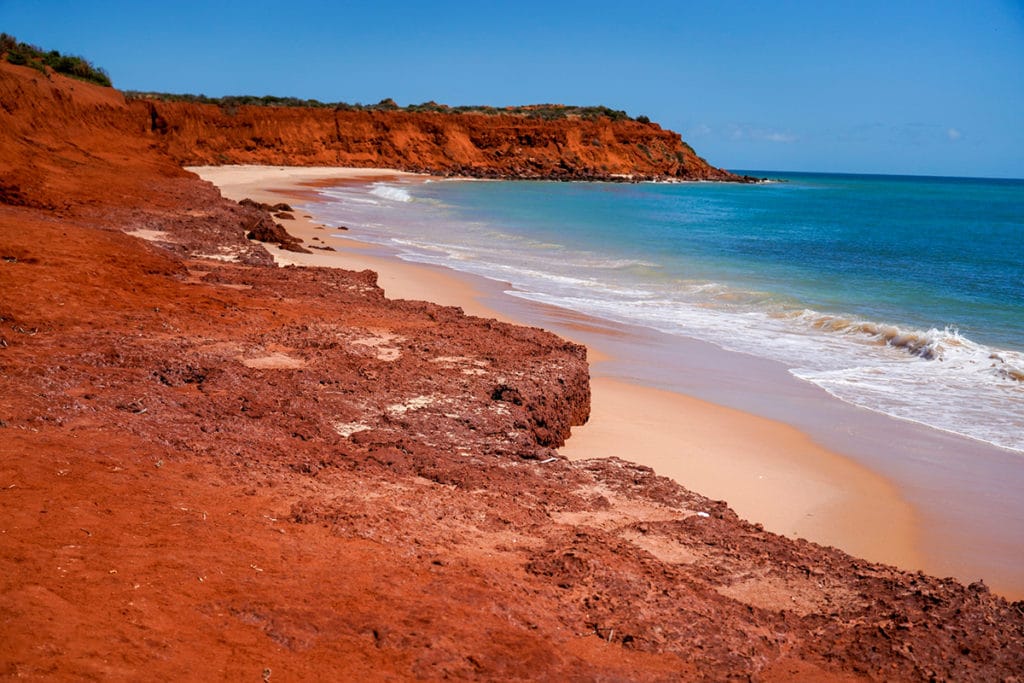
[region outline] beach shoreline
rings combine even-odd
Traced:
[[[592,368],[592,417],[589,425],[573,429],[573,436],[560,453],[571,459],[616,456],[648,466],[697,492],[725,500],[742,516],[782,535],[802,537],[870,560],[943,575],[946,549],[936,545],[935,518],[879,467],[871,467],[822,442],[820,435],[784,420],[773,419],[693,395],[661,389],[616,367],[615,337],[632,336],[636,331],[579,314],[507,296],[502,284],[446,268],[405,262],[355,237],[325,241],[328,234],[313,211],[296,210],[292,220],[281,220],[288,232],[304,240],[306,246],[332,246],[334,251],[315,249],[313,254],[298,254],[267,245],[278,264],[334,267],[377,272],[379,284],[389,298],[422,299],[459,307],[471,315],[545,327],[588,346]],[[423,176],[376,169],[229,167],[189,168],[220,188],[223,195],[236,201],[245,197],[264,202],[319,202],[315,187],[339,183],[413,180]],[[1024,583],[1015,585],[1004,576],[988,580],[996,589],[1009,594],[1024,594]],[[970,567],[957,576],[966,581],[975,580]]]

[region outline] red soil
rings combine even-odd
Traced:
[[[378,167],[437,174],[500,178],[609,179],[620,177],[639,179],[741,180],[736,176],[708,164],[682,141],[678,133],[661,129],[658,125],[606,118],[544,120],[518,115],[502,115],[335,110],[328,108],[242,106],[226,109],[213,105],[135,100],[131,106],[134,113],[159,135],[162,145],[173,158],[186,165],[243,164]]]
[[[550,452],[589,411],[586,351],[545,332],[464,316],[458,309],[384,299],[372,273],[274,267],[263,248],[242,235],[258,210],[236,205],[178,166],[185,135],[172,140],[139,124],[138,111],[113,91],[0,63],[0,551],[0,676],[54,679],[370,679],[441,678],[557,680],[1014,680],[1024,669],[1024,605],[957,583],[860,561],[837,551],[772,535],[739,519],[729,509],[626,461],[547,462]]]

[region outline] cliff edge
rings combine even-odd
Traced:
[[[388,111],[370,111],[320,107],[232,106],[133,98],[131,110],[155,134],[162,148],[182,165],[253,164],[372,167],[468,177],[577,180],[695,180],[740,181],[745,179],[714,167],[701,158],[674,132],[661,129],[657,124],[603,116],[548,119],[515,113],[464,113]]]
[[[163,152],[182,165],[251,164],[370,167],[469,177],[577,180],[680,180],[751,181],[710,165],[674,132],[665,130],[645,117],[634,118],[606,107],[568,107],[561,105],[534,105],[519,107],[449,107],[431,102],[402,109],[390,99],[371,106],[320,103],[314,100],[271,97],[227,97],[214,100],[201,96],[132,92],[128,98],[113,88],[106,72],[80,57],[66,56],[17,41],[12,35],[0,34],[0,62],[6,68],[30,72],[30,78],[52,81],[62,73],[76,77],[78,83],[104,86],[89,94],[81,87],[77,96],[106,101],[101,113],[105,126],[148,134]],[[51,125],[62,125],[62,111],[51,111]],[[3,101],[9,114],[18,106],[16,98]],[[82,132],[79,120],[65,121]]]

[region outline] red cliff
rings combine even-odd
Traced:
[[[661,129],[658,125],[626,119],[565,117],[551,120],[519,114],[370,111],[329,108],[253,106],[226,107],[209,104],[139,100],[130,103],[136,116],[146,123],[169,155],[186,165],[250,164],[384,167],[435,174],[498,178],[740,180],[735,176],[705,162],[674,132]]]

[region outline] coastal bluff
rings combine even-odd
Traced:
[[[262,244],[245,236],[264,209],[227,200],[211,185],[181,167],[184,162],[397,165],[398,133],[378,134],[373,115],[352,159],[301,135],[302,112],[253,111],[216,126],[232,115],[199,107],[150,109],[115,90],[0,61],[0,504],[0,676],[43,679],[436,680],[826,681],[1019,680],[1024,667],[1024,601],[1010,602],[987,588],[859,560],[840,551],[766,532],[731,509],[623,458],[568,462],[552,452],[590,413],[587,350],[547,332],[467,315],[457,308],[385,298],[373,272],[277,266]],[[253,139],[257,117],[297,117],[275,137]],[[616,168],[636,177],[653,170],[624,163]],[[512,154],[504,170],[529,160]]]
[[[534,108],[522,108],[525,113],[379,110],[358,110],[335,107],[223,105],[131,97],[131,112],[146,123],[164,151],[183,165],[261,164],[266,165],[376,167],[449,176],[492,178],[576,180],[685,180],[738,181],[751,180],[711,166],[683,141],[679,134],[647,121],[601,115],[583,117],[566,113],[556,118],[529,115]]]

